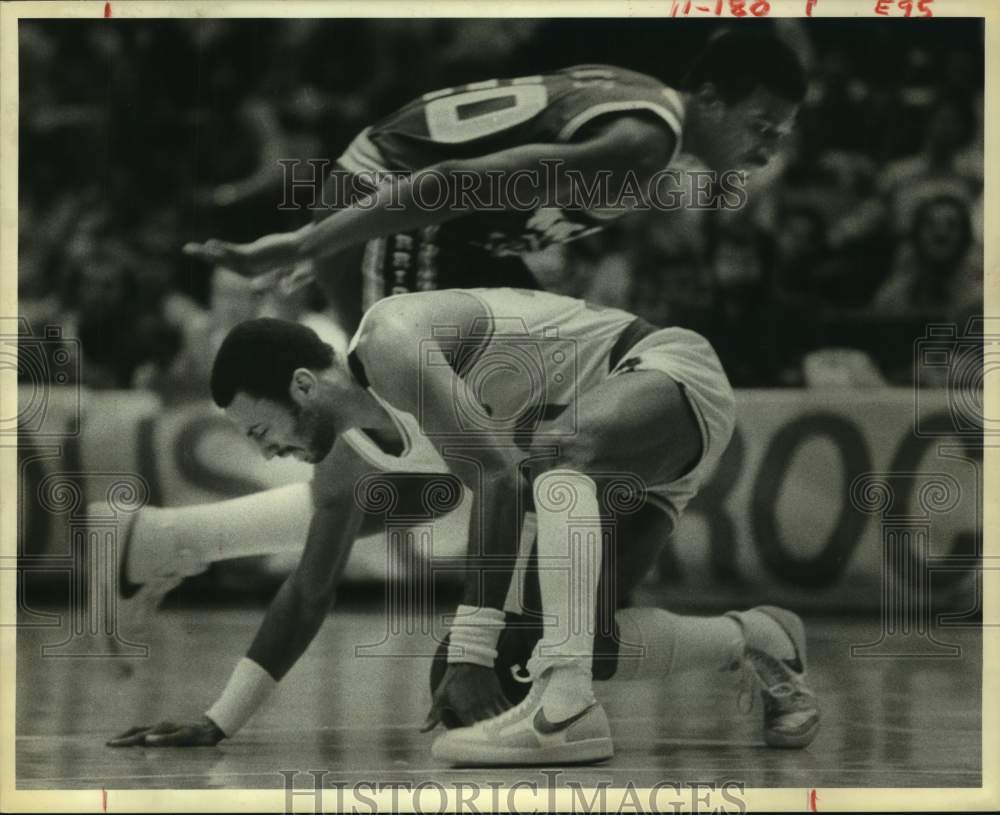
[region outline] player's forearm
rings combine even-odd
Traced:
[[[264,620],[247,654],[248,658],[260,665],[276,680],[280,680],[302,655],[315,636],[325,619],[333,600],[332,591],[327,597],[309,598],[298,588],[293,575],[281,588],[269,607]]]
[[[469,212],[479,201],[487,201],[490,208],[504,210],[528,210],[555,202],[568,177],[562,170],[569,169],[589,173],[601,165],[594,156],[579,157],[578,150],[559,160],[550,158],[545,146],[530,145],[516,150],[475,159],[446,161],[423,169],[409,176],[398,175],[387,178],[374,193],[353,205],[332,214],[321,222],[304,227],[295,234],[298,255],[302,258],[314,258],[336,253],[353,245],[386,235],[414,230],[446,222]]]
[[[219,698],[206,715],[228,736],[232,736],[253,716],[281,679],[304,652],[317,633],[329,610],[360,522],[360,514],[351,510],[351,491],[323,498],[314,512],[302,558],[296,570],[285,582],[272,602],[245,659],[240,661]]]
[[[246,657],[239,661],[221,695],[206,712],[206,716],[227,738],[235,735],[266,701],[277,686],[278,682],[304,651],[320,627],[332,598],[332,591],[323,594],[322,601],[311,600],[296,582],[297,573],[287,579],[270,606],[264,621]]]
[[[460,216],[466,210],[453,205],[448,173],[422,172],[411,178],[398,176],[385,181],[374,193],[351,206],[334,213],[318,223],[307,225],[296,233],[296,251],[300,258],[318,258],[337,253],[347,248],[382,236],[419,229],[442,223]]]

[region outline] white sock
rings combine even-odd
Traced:
[[[251,556],[303,551],[313,510],[311,491],[309,483],[299,483],[224,501],[198,505],[166,508],[145,507],[136,519],[129,550],[126,577],[132,582],[143,583],[171,573],[196,573],[215,561]]]
[[[617,611],[616,617],[622,642],[617,667],[612,679],[621,680],[657,678],[697,671],[717,671],[728,670],[738,663],[744,643],[743,630],[737,621],[726,616],[709,617],[681,616],[659,608],[630,608]],[[642,649],[641,655],[634,653],[638,650],[633,645]]]
[[[546,619],[543,637],[535,653],[553,664],[553,671],[542,695],[543,705],[553,718],[560,719],[574,714],[592,703],[591,671],[597,594],[602,554],[602,531],[595,484],[591,478],[577,471],[562,469],[545,472],[536,478],[533,485],[538,531],[538,566],[542,611]]]
[[[752,608],[741,615],[748,644],[752,647],[780,659],[794,659],[796,655],[794,645],[788,633],[770,615]]]
[[[583,670],[577,665],[557,666],[551,670],[547,684],[542,694],[542,704],[547,716],[551,721],[556,722],[569,718],[594,702],[592,679],[589,669]]]

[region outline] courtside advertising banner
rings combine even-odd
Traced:
[[[646,586],[668,590],[675,599],[697,604],[759,598],[833,609],[877,609],[895,584],[928,579],[935,601],[960,610],[975,601],[974,585],[980,553],[981,459],[974,426],[963,423],[962,405],[946,390],[895,389],[740,390],[737,429],[713,478],[690,505],[651,572]],[[65,433],[62,457],[44,445],[21,448],[21,545],[49,555],[67,551],[73,509],[39,511],[54,473],[78,472],[82,499],[100,501],[106,487],[94,473],[132,472],[142,477],[149,505],[180,506],[215,501],[309,480],[313,466],[292,460],[263,460],[245,437],[208,403],[165,406],[148,393],[87,392],[87,410],[79,416],[76,393],[51,394],[46,420],[53,435]],[[378,532],[362,538],[354,548],[346,577],[355,580],[385,580],[387,561],[396,564],[390,573],[401,578],[428,547],[414,548],[402,561],[391,550],[394,538]],[[469,500],[431,526],[434,554],[444,557],[463,555]],[[260,568],[278,575],[291,568],[298,556],[260,561]],[[288,505],[289,535],[302,530],[302,515],[309,507]],[[114,414],[101,406],[115,404]]]

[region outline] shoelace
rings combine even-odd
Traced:
[[[784,679],[784,673],[770,656],[757,652],[757,660],[761,663],[760,667],[748,652],[741,662],[741,668],[740,685],[737,698],[738,710],[745,715],[753,711],[756,685],[758,679],[764,687],[761,691],[774,698],[781,698],[791,696],[797,692],[797,688],[791,683]]]

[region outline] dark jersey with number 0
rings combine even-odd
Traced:
[[[679,151],[684,114],[681,95],[652,77],[614,66],[582,65],[540,75],[483,81],[426,93],[361,132],[337,162],[350,172],[377,174],[392,171],[417,171],[448,160],[477,157],[528,144],[565,143],[581,138],[589,124],[606,117],[639,113],[661,123],[672,135]],[[468,213],[445,223],[421,231],[383,238],[369,245],[365,261],[363,304],[366,308],[383,296],[411,291],[470,286],[533,286],[533,279],[520,261],[521,256],[598,231],[608,220],[624,213],[621,209],[600,212],[547,206],[500,210],[495,202],[492,208]],[[495,185],[509,182],[502,178],[478,180],[472,200],[489,205]]]

